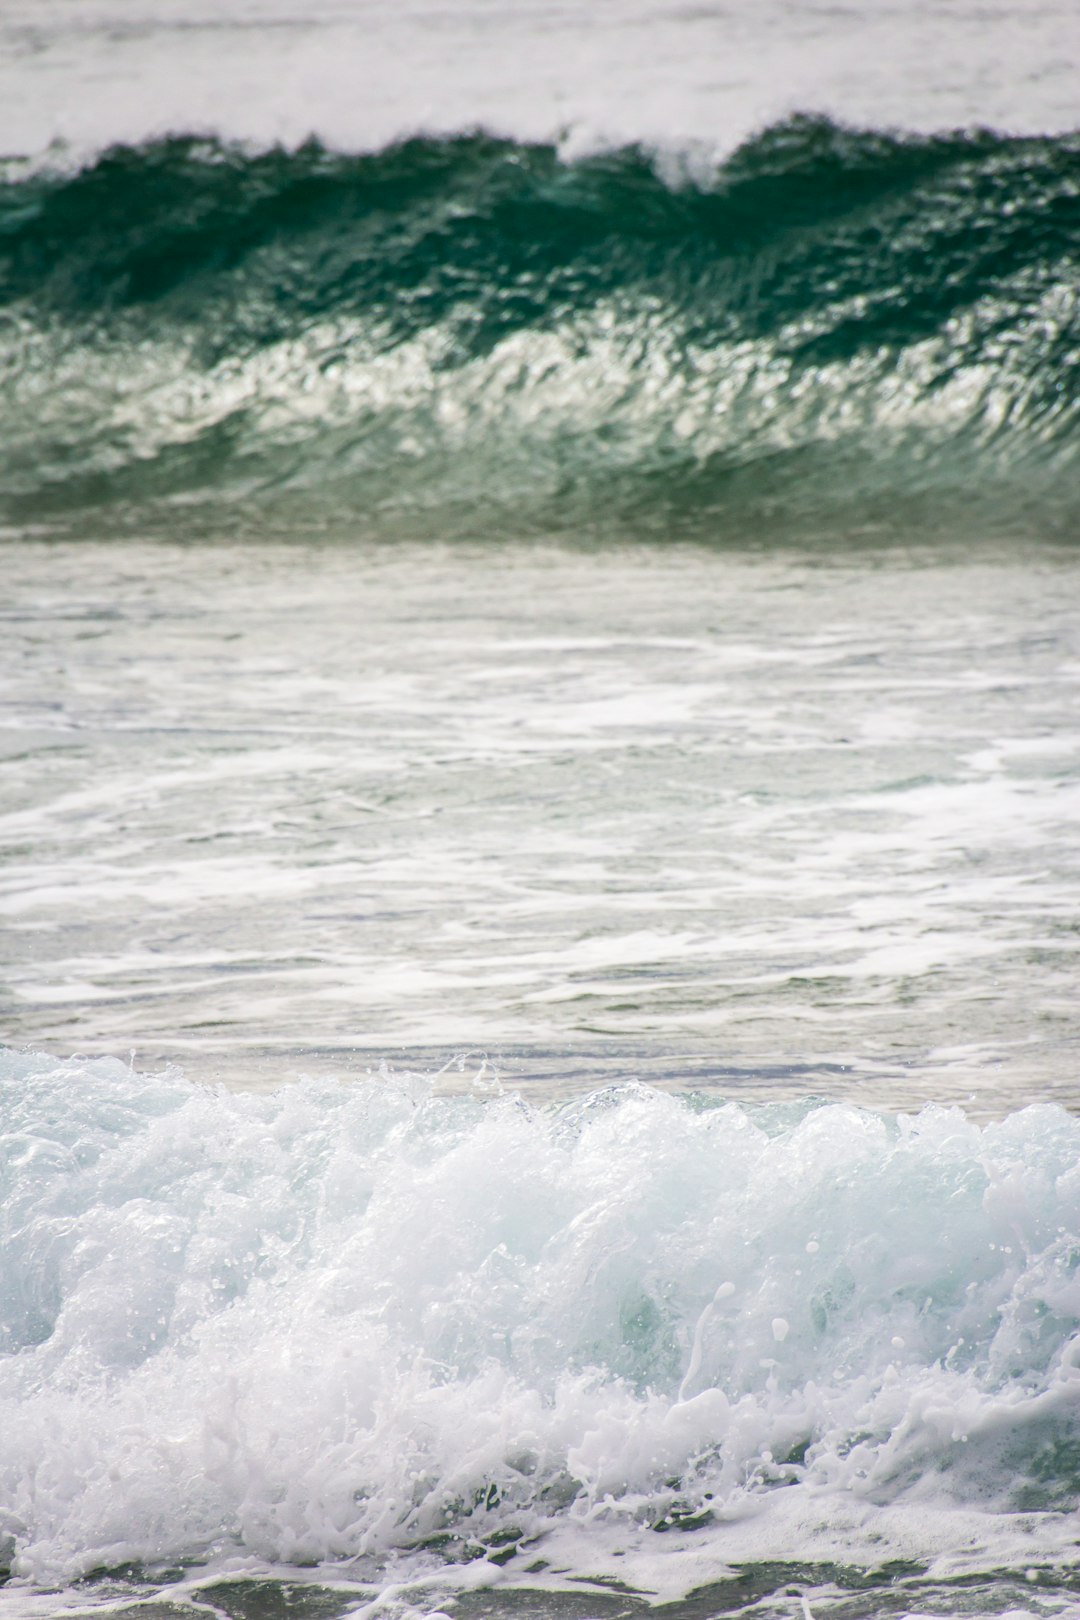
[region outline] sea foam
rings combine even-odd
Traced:
[[[0,1527],[13,1573],[37,1583],[127,1564],[149,1567],[241,1554],[276,1565],[359,1559],[370,1570],[408,1552],[419,1568],[477,1561],[501,1578],[588,1532],[594,1564],[662,1531],[699,1531],[715,1562],[799,1532],[801,1547],[875,1561],[892,1553],[1060,1553],[1075,1499],[1080,1430],[1080,1121],[1046,1105],[980,1127],[941,1107],[897,1119],[823,1102],[750,1108],[669,1097],[632,1082],[544,1111],[498,1091],[452,1096],[418,1076],[384,1075],[350,1086],[305,1081],[264,1097],[213,1091],[113,1062],[4,1054],[1,1067],[3,1275],[0,1284]]]

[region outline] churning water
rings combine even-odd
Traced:
[[[1080,1614],[1080,1134],[1077,1077],[1080,347],[1080,147],[1075,129],[1076,17],[1071,7],[737,5],[191,4],[11,3],[0,25],[0,705],[0,1567],[0,1613],[16,1616],[456,1616],[456,1620]]]

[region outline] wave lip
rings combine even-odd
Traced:
[[[220,529],[348,523],[404,531],[558,528],[745,535],[748,527],[909,526],[918,520],[1062,530],[1074,520],[1080,386],[1078,136],[1012,138],[981,131],[920,138],[852,130],[806,116],[764,132],[718,167],[632,149],[564,163],[555,150],[476,135],[410,143],[354,158],[317,147],[259,153],[189,138],[112,151],[78,174],[11,171],[0,192],[4,369],[2,522],[67,527],[177,522]]]
[[[664,1531],[703,1537],[672,1577],[693,1585],[742,1557],[781,1558],[794,1537],[807,1557],[875,1568],[892,1556],[999,1571],[1069,1557],[1077,1486],[1080,1343],[1080,1123],[1053,1106],[1033,1107],[984,1128],[945,1108],[894,1119],[839,1105],[705,1106],[630,1083],[539,1114],[512,1095],[439,1096],[428,1081],[403,1075],[352,1088],[311,1081],[267,1097],[207,1092],[174,1076],[140,1075],[115,1062],[7,1056],[2,1056],[4,1276],[0,1293],[0,1528],[14,1574],[37,1584],[130,1564],[143,1568],[243,1556],[268,1566],[343,1561],[371,1577],[408,1557],[414,1575],[486,1564],[520,1581],[559,1547],[650,1576]]]

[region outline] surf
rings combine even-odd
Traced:
[[[953,1108],[896,1116],[821,1101],[743,1106],[624,1083],[559,1106],[535,1108],[495,1086],[452,1097],[423,1075],[385,1073],[362,1086],[307,1081],[264,1096],[214,1091],[114,1062],[2,1054],[3,1113],[0,1530],[11,1575],[42,1586],[109,1570],[220,1567],[335,1566],[359,1579],[535,1584],[545,1570],[689,1588],[744,1560],[776,1559],[796,1532],[804,1560],[877,1567],[890,1558],[960,1558],[967,1571],[1065,1558],[1076,1478],[1080,1316],[1080,1122],[1053,1105],[1034,1106],[980,1127]]]

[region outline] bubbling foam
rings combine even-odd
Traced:
[[[1055,1516],[1074,1502],[1080,1442],[1080,1121],[1044,1105],[979,1128],[954,1109],[889,1119],[845,1105],[708,1106],[629,1083],[552,1110],[533,1110],[514,1094],[446,1095],[418,1076],[385,1074],[360,1085],[304,1082],[262,1097],[201,1089],[173,1073],[146,1076],[115,1062],[6,1055],[1,1058],[4,1274],[0,1286],[0,1525],[15,1573],[38,1582],[122,1564],[198,1560],[238,1550],[275,1564],[392,1556],[407,1548],[452,1560],[590,1526],[628,1533],[840,1511],[846,1522],[966,1504],[990,1515]]]

